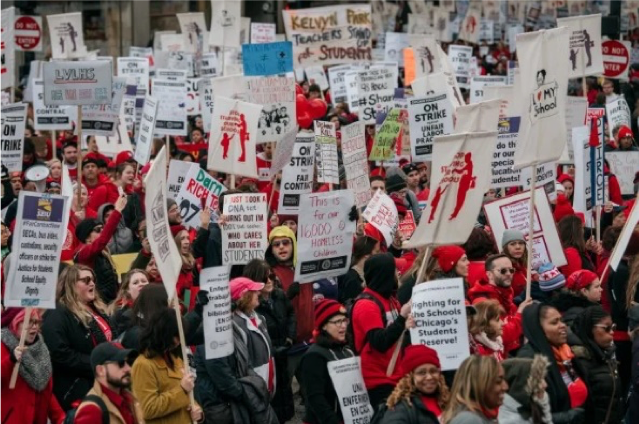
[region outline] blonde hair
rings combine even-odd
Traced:
[[[415,279],[415,284],[417,281],[419,269],[425,258],[426,249],[422,249],[419,253],[413,264],[409,270],[403,275],[399,283],[402,284],[410,279],[411,277]],[[439,264],[436,258],[431,255],[428,260],[426,267],[424,278],[424,281],[429,281],[435,277],[436,272],[441,271]]]
[[[181,241],[182,237],[181,236],[184,232],[188,238],[188,231],[185,229],[178,232],[174,238],[174,242],[175,242],[182,260],[183,265],[186,265],[192,268],[195,266],[195,260],[194,256],[190,251],[186,254],[181,253]]]
[[[465,410],[479,414],[483,416],[482,410],[486,410],[490,409],[486,404],[486,395],[494,384],[498,374],[500,365],[496,359],[492,356],[486,356],[472,355],[464,361],[458,369],[453,382],[450,401],[442,416],[442,424],[450,423],[456,415]]]
[[[469,334],[474,335],[484,332],[490,337],[494,336],[492,333],[490,325],[490,321],[501,316],[505,312],[499,301],[492,299],[487,299],[474,304],[474,306],[477,312],[471,319],[469,327]]]
[[[408,405],[412,407],[411,397],[418,392],[413,380],[414,372],[410,372],[400,379],[395,388],[387,400],[386,404],[389,409],[392,409],[403,400],[407,402]],[[444,411],[450,399],[450,392],[446,384],[443,374],[440,373],[437,391],[437,402],[440,408]]]
[[[61,274],[58,280],[56,298],[57,302],[69,309],[87,328],[93,317],[88,306],[84,305],[80,300],[76,292],[75,287],[80,277],[80,271],[87,271],[91,273],[95,283],[97,283],[95,274],[92,269],[84,265],[75,264],[64,269]],[[100,298],[96,284],[95,292],[95,298],[91,306],[97,311],[103,314],[107,315],[107,308]]]
[[[141,269],[137,269],[132,269],[126,273],[122,280],[122,283],[118,292],[116,299],[109,305],[108,310],[109,314],[112,314],[121,307],[123,307],[126,302],[132,302],[133,300],[131,297],[129,289],[130,283],[133,275],[139,273],[144,275],[150,283],[150,278],[147,272]]]

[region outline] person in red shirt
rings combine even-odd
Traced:
[[[109,423],[128,424],[137,424],[143,422],[142,412],[135,407],[136,400],[130,391],[131,383],[131,367],[138,354],[135,350],[123,348],[121,344],[112,342],[103,342],[94,349],[91,353],[90,359],[95,378],[93,387],[77,409],[74,424],[106,424],[103,419],[103,411],[95,399],[97,397],[104,403],[109,417]]]
[[[275,146],[273,142],[270,142],[262,144],[263,151],[258,153],[256,157],[257,168],[259,177],[258,188],[261,191],[268,186],[271,180],[270,170],[272,158]]]

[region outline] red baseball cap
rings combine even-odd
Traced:
[[[245,294],[250,291],[260,291],[264,288],[264,283],[258,283],[248,278],[244,277],[239,277],[234,279],[229,282],[230,287],[231,299],[234,301],[239,299]]]
[[[633,138],[634,138],[633,135],[632,130],[627,126],[624,125],[620,127],[618,134],[618,138],[620,139],[628,137]]]

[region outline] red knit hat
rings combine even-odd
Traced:
[[[575,292],[587,287],[595,281],[599,277],[594,272],[587,270],[582,269],[574,272],[569,276],[566,282],[566,288],[570,290]]]
[[[574,179],[568,174],[564,174],[566,173],[562,174],[557,178],[557,182],[561,183],[562,184],[566,181],[570,181],[573,185],[574,187]]]
[[[346,315],[346,309],[343,305],[336,301],[331,299],[323,299],[316,303],[314,308],[315,320],[315,329],[319,331],[328,320],[332,317],[339,314]]]
[[[553,218],[557,223],[563,218],[570,215],[574,215],[575,212],[566,196],[561,193],[557,195],[557,199],[555,209],[553,213]]]
[[[441,369],[441,364],[437,352],[433,349],[425,345],[409,345],[404,351],[404,356],[402,362],[402,374],[405,375],[413,371],[418,367],[425,364],[432,364]]]
[[[445,272],[449,272],[455,267],[456,263],[460,260],[462,256],[466,254],[465,250],[461,247],[456,245],[450,245],[448,246],[442,246],[438,247],[433,251],[432,256],[437,259],[440,268]]]
[[[178,224],[179,225],[171,225],[170,228],[171,233],[173,237],[176,237],[180,231],[185,230],[186,230],[186,227]]]

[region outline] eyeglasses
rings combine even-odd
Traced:
[[[593,326],[596,327],[598,327],[603,329],[606,332],[612,332],[616,330],[616,324],[614,323],[610,325],[597,324]]]
[[[496,270],[498,272],[502,275],[506,275],[508,273],[513,274],[515,273],[515,269],[513,268],[504,268]]]
[[[276,248],[280,247],[281,246],[286,247],[290,245],[291,243],[291,241],[287,239],[284,240],[276,241],[272,243],[272,246]]]
[[[329,323],[337,326],[348,325],[350,322],[349,318],[341,318],[343,319],[339,319],[330,321],[327,322]]]
[[[88,285],[89,284],[95,281],[94,278],[95,277],[90,276],[86,276],[88,277],[78,278],[78,282],[81,282]]]
[[[97,233],[102,233],[100,232],[104,229],[103,228],[102,226],[98,226],[96,227],[91,231]]]
[[[31,327],[40,327],[42,325],[42,321],[40,320],[30,320],[29,325]]]

